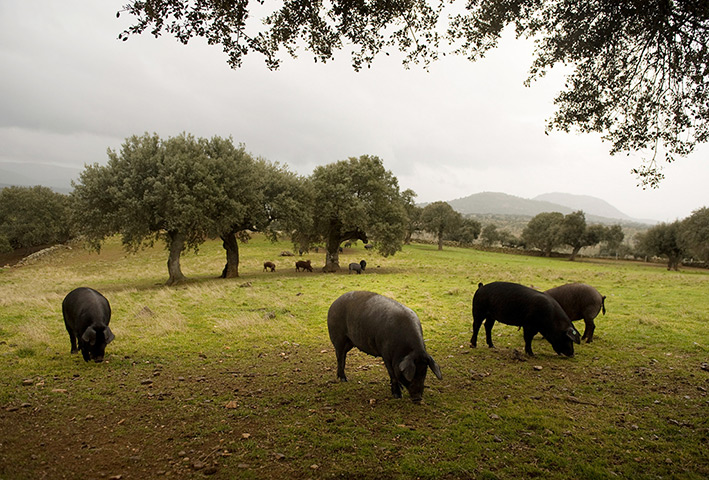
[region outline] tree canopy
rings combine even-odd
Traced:
[[[315,168],[309,180],[309,186],[313,196],[311,216],[313,225],[309,231],[298,230],[295,235],[305,246],[322,241],[326,243],[326,263],[323,271],[332,272],[339,269],[339,246],[347,240],[361,240],[365,243],[372,241],[377,251],[383,255],[392,255],[401,249],[406,233],[408,221],[405,208],[406,198],[400,193],[397,179],[391,172],[385,169],[381,160],[377,156],[362,155]]]
[[[605,228],[601,225],[587,225],[584,212],[579,210],[575,212],[565,215],[558,233],[560,242],[571,247],[572,251],[569,261],[573,261],[581,248],[596,245],[603,239],[605,232]]]
[[[437,238],[438,250],[442,250],[444,237],[453,233],[460,228],[462,222],[462,218],[461,214],[453,209],[447,202],[442,201],[438,201],[427,205],[423,208],[420,218],[422,229],[431,233]]]
[[[704,207],[694,211],[691,215],[683,220],[680,228],[681,242],[685,250],[687,251],[697,259],[704,262],[709,262],[709,207]]]
[[[525,227],[522,233],[522,239],[526,246],[539,249],[546,256],[550,256],[553,249],[558,247],[561,243],[559,232],[565,216],[559,212],[543,212],[532,218]]]
[[[662,256],[666,256],[668,260],[667,270],[678,270],[683,257],[687,253],[680,239],[680,231],[681,225],[679,220],[671,223],[662,223],[654,226],[639,236],[638,241],[638,247],[649,255]]]
[[[222,47],[232,68],[238,68],[250,51],[263,55],[269,68],[278,68],[283,51],[295,58],[299,47],[313,54],[315,61],[329,62],[343,48],[351,49],[353,68],[369,67],[380,53],[398,49],[404,55],[404,64],[421,63],[427,66],[447,52],[459,53],[474,61],[496,46],[506,26],[513,26],[518,37],[533,38],[536,48],[527,83],[541,77],[558,64],[572,67],[563,91],[555,98],[557,110],[546,126],[563,131],[599,132],[612,144],[611,153],[642,151],[651,152],[642,165],[632,170],[644,186],[656,187],[663,177],[658,155],[668,161],[691,153],[696,145],[709,140],[709,4],[703,0],[590,0],[581,2],[569,0],[482,0],[465,2],[412,0],[397,2],[374,0],[315,2],[304,0],[284,0],[271,8],[263,0],[250,1],[131,0],[118,13],[131,15],[133,23],[118,37],[124,40],[147,31],[156,37],[167,33],[186,45],[195,36]]]
[[[71,237],[69,197],[42,186],[27,187],[17,186],[10,186],[0,190],[0,250],[8,250],[38,246],[54,243],[63,243]]]

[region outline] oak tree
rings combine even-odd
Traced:
[[[438,250],[443,250],[443,245],[444,237],[452,234],[460,228],[463,220],[461,214],[453,209],[447,202],[439,201],[427,205],[423,208],[420,219],[423,230],[432,233],[437,240]]]
[[[563,214],[559,212],[544,212],[537,215],[530,220],[523,230],[522,235],[522,240],[527,247],[536,248],[542,251],[544,256],[551,256],[551,251],[561,245],[560,231],[564,218]]]
[[[86,167],[75,186],[73,194],[77,223],[91,245],[98,249],[107,236],[119,233],[126,250],[134,251],[160,240],[164,241],[169,252],[167,285],[173,285],[186,279],[180,267],[181,253],[187,249],[196,250],[207,238],[221,236],[225,239],[225,247],[230,234],[236,234],[246,227],[256,228],[261,225],[260,212],[264,209],[262,191],[265,166],[260,168],[243,147],[234,146],[232,140],[215,137],[210,139],[198,138],[185,134],[163,140],[157,134],[132,137],[126,140],[119,151],[108,150],[109,161],[106,165],[93,164]],[[227,250],[227,258],[234,261]]]
[[[705,262],[709,262],[709,207],[703,207],[692,212],[690,216],[682,220],[680,230],[681,242],[685,249],[698,260]]]
[[[0,237],[5,250],[9,250],[32,247],[55,243],[62,243],[68,240],[72,235],[69,202],[69,196],[54,191],[47,187],[39,186],[28,187],[20,186],[11,186],[0,189]]]
[[[315,168],[309,179],[309,187],[313,196],[311,213],[312,227],[308,232],[299,227],[295,233],[307,244],[324,242],[326,246],[325,272],[334,272],[339,270],[339,248],[342,243],[349,240],[360,240],[367,243],[371,240],[376,250],[384,256],[393,255],[401,249],[405,237],[408,219],[405,209],[405,199],[399,191],[398,181],[392,173],[384,168],[382,160],[375,156],[362,155]]]

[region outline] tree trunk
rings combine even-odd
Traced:
[[[443,232],[439,232],[438,237],[438,251],[443,250]]]
[[[180,264],[180,256],[185,247],[185,235],[179,232],[174,231],[168,232],[169,246],[169,256],[167,264],[169,274],[169,278],[165,285],[171,286],[175,285],[187,279],[186,278],[181,271]]]
[[[223,247],[226,251],[226,264],[221,274],[221,278],[235,278],[239,276],[238,270],[239,262],[239,252],[238,241],[235,233],[229,231],[229,233],[221,237],[223,241]]]
[[[333,273],[340,270],[339,261],[339,247],[341,242],[339,225],[336,225],[334,221],[331,224],[326,246],[326,263],[323,268],[323,272],[328,273]]]
[[[569,261],[574,261],[581,247],[574,247],[570,256]]]
[[[668,265],[667,270],[669,271],[670,270],[679,271],[679,265],[681,261],[681,257],[670,255],[668,258]]]

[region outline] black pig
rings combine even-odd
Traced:
[[[493,282],[486,285],[480,284],[474,295],[472,304],[473,324],[473,333],[470,346],[476,347],[478,330],[485,319],[486,342],[490,348],[494,347],[491,337],[491,331],[495,321],[510,325],[522,327],[525,344],[525,351],[528,355],[533,356],[531,345],[533,337],[538,333],[548,340],[556,352],[568,356],[573,356],[574,352],[573,342],[580,343],[580,336],[571,321],[556,300],[544,293],[519,284],[507,282]]]
[[[582,338],[588,343],[592,342],[595,325],[594,320],[601,310],[604,316],[606,312],[604,302],[606,297],[601,295],[595,288],[589,285],[581,283],[571,283],[553,288],[544,292],[553,297],[560,305],[565,312],[572,321],[583,319],[585,324],[585,328]]]
[[[67,294],[62,304],[62,309],[65,325],[70,337],[72,355],[80,350],[85,361],[92,359],[99,364],[104,358],[105,346],[115,338],[108,325],[110,320],[111,312],[109,303],[103,295],[94,289],[84,287],[80,287]]]
[[[409,308],[389,298],[368,291],[352,291],[344,294],[334,301],[328,312],[328,328],[330,337],[335,349],[337,360],[337,377],[342,381],[348,381],[344,372],[347,353],[354,347],[370,355],[382,357],[390,377],[391,390],[394,397],[401,398],[401,384],[405,387],[414,403],[420,403],[422,397],[427,370],[429,366],[438,379],[442,379],[440,368],[426,351],[420,322],[416,314]]]
[[[365,270],[366,266],[366,260],[362,260],[358,263],[350,263],[349,266],[349,271],[351,274],[354,270],[357,274],[360,274]]]

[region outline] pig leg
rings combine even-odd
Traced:
[[[67,331],[69,335],[70,339],[71,351],[69,353],[74,354],[78,353],[77,342],[77,338],[69,327],[67,327]]]
[[[588,319],[584,318],[585,326],[584,332],[582,338],[582,339],[586,339],[586,343],[591,343],[593,338],[593,334],[595,329],[595,324],[593,319]]]
[[[401,386],[399,382],[396,378],[393,368],[390,362],[385,362],[385,365],[388,371],[390,378],[391,389],[392,395],[396,398],[402,398]]]
[[[492,328],[495,322],[495,318],[488,317],[485,322],[486,341],[489,348],[494,348],[493,342],[492,341],[491,334]]]
[[[90,355],[89,352],[90,346],[86,344],[83,340],[79,339],[78,342],[79,349],[81,352],[83,358],[87,363],[90,359]]]
[[[525,352],[530,356],[534,356],[532,349],[532,341],[537,332],[537,331],[529,327],[523,327],[523,335],[525,342]]]
[[[471,347],[474,348],[477,346],[477,338],[479,331],[481,325],[483,320],[482,318],[474,318],[473,327],[473,333],[470,342]]]
[[[342,382],[346,382],[347,378],[344,371],[346,362],[346,356],[348,352],[352,349],[354,345],[347,337],[345,337],[336,343],[335,348],[337,360],[337,378]]]

